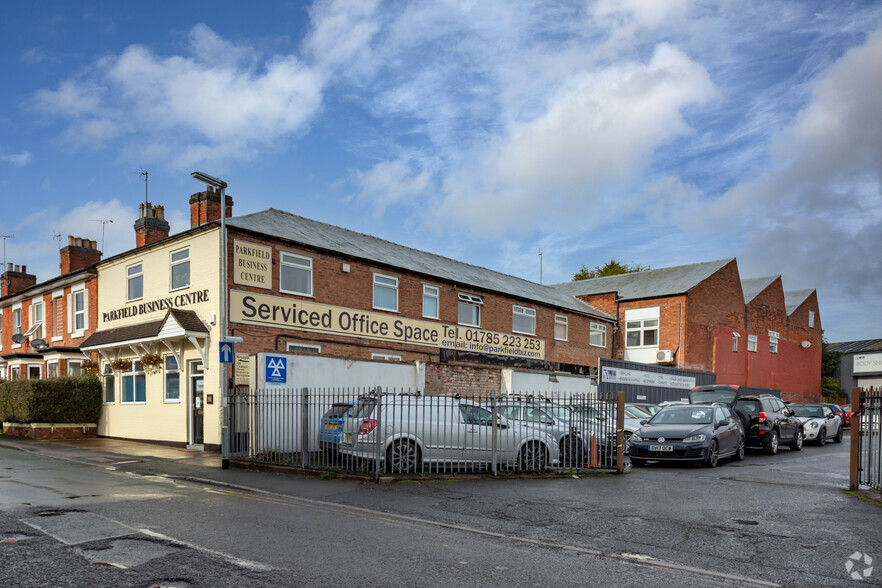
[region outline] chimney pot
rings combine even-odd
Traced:
[[[22,265],[21,268],[21,272],[23,273],[27,273],[27,269],[26,265]]]

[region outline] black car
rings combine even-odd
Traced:
[[[701,463],[709,467],[715,467],[720,459],[731,456],[736,460],[743,460],[745,452],[745,437],[742,425],[724,403],[694,405],[674,405],[663,408],[641,426],[632,436],[629,442],[631,466],[638,467],[645,465],[647,461],[689,461]]]
[[[802,449],[804,438],[803,425],[777,396],[769,394],[745,394],[746,389],[735,386],[715,385],[695,388],[689,394],[690,401],[694,403],[722,402],[731,408],[740,419],[745,431],[747,447],[762,447],[766,454],[773,455],[777,453],[781,444],[787,444],[791,450],[798,451]]]

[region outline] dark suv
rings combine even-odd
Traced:
[[[776,454],[781,443],[788,444],[791,450],[800,451],[804,440],[802,424],[779,398],[770,394],[746,394],[744,389],[733,386],[714,385],[695,388],[689,393],[690,403],[705,403],[720,402],[728,404],[741,420],[744,427],[747,445],[753,447],[762,447],[767,454],[772,455]]]

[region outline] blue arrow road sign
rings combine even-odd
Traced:
[[[229,364],[233,362],[233,344],[226,342],[220,342],[219,346],[220,362],[224,364]]]

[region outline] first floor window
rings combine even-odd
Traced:
[[[649,347],[658,345],[658,319],[645,319],[643,320],[636,320],[626,321],[626,347]]]
[[[535,335],[535,327],[536,313],[535,309],[514,305],[513,306],[512,331],[516,333],[520,333],[530,335]]]
[[[606,348],[606,325],[597,323],[590,323],[590,345]]]
[[[814,311],[809,311],[808,316],[808,327],[810,328],[814,328],[815,316],[815,315]]]
[[[376,360],[397,361],[401,361],[403,356],[393,354],[383,353],[372,353],[372,359]]]
[[[58,377],[58,361],[53,361],[51,362],[47,362],[47,378],[54,378]]]
[[[21,334],[21,309],[14,309],[12,315],[12,335]]]
[[[111,404],[115,402],[115,376],[109,362],[105,362],[103,370],[103,385],[104,403]]]
[[[568,317],[565,315],[555,315],[554,336],[555,340],[568,341]]]
[[[170,289],[173,290],[186,287],[190,285],[190,265],[189,248],[186,248],[170,253]]]
[[[374,274],[373,289],[373,308],[394,311],[398,311],[398,278],[379,274]]]
[[[310,258],[283,252],[280,252],[280,289],[282,292],[307,296],[313,296],[312,274],[313,270],[313,260]]]
[[[313,345],[296,342],[288,342],[286,348],[288,352],[306,353],[317,354],[321,352],[321,347],[317,345]]]
[[[440,288],[428,285],[423,285],[423,317],[437,319],[439,318],[439,300]]]
[[[165,396],[165,401],[176,402],[180,400],[180,374],[177,360],[174,355],[166,355],[164,358]]]
[[[122,374],[122,403],[146,403],[146,386],[145,375],[141,361],[134,361],[130,370]]]
[[[748,343],[747,350],[750,352],[757,352],[757,335],[748,335]]]
[[[774,337],[770,337],[769,343],[770,353],[777,353],[778,351],[778,339]]]
[[[33,302],[31,306],[31,319],[29,332],[32,338],[31,340],[39,338],[43,339],[43,326],[44,316],[43,301],[38,302]]]
[[[78,376],[82,374],[82,361],[74,361],[68,360],[67,365],[67,376]]]
[[[73,331],[80,331],[85,329],[85,290],[80,290],[73,293]]]
[[[471,294],[458,293],[458,323],[462,325],[469,326],[480,327],[480,309],[483,304],[482,298]]]
[[[142,264],[138,263],[128,267],[127,270],[127,301],[131,301],[139,299],[143,297],[143,277]]]
[[[738,339],[740,338],[739,334],[735,333],[733,333],[732,344],[732,351],[737,353],[738,349]]]

